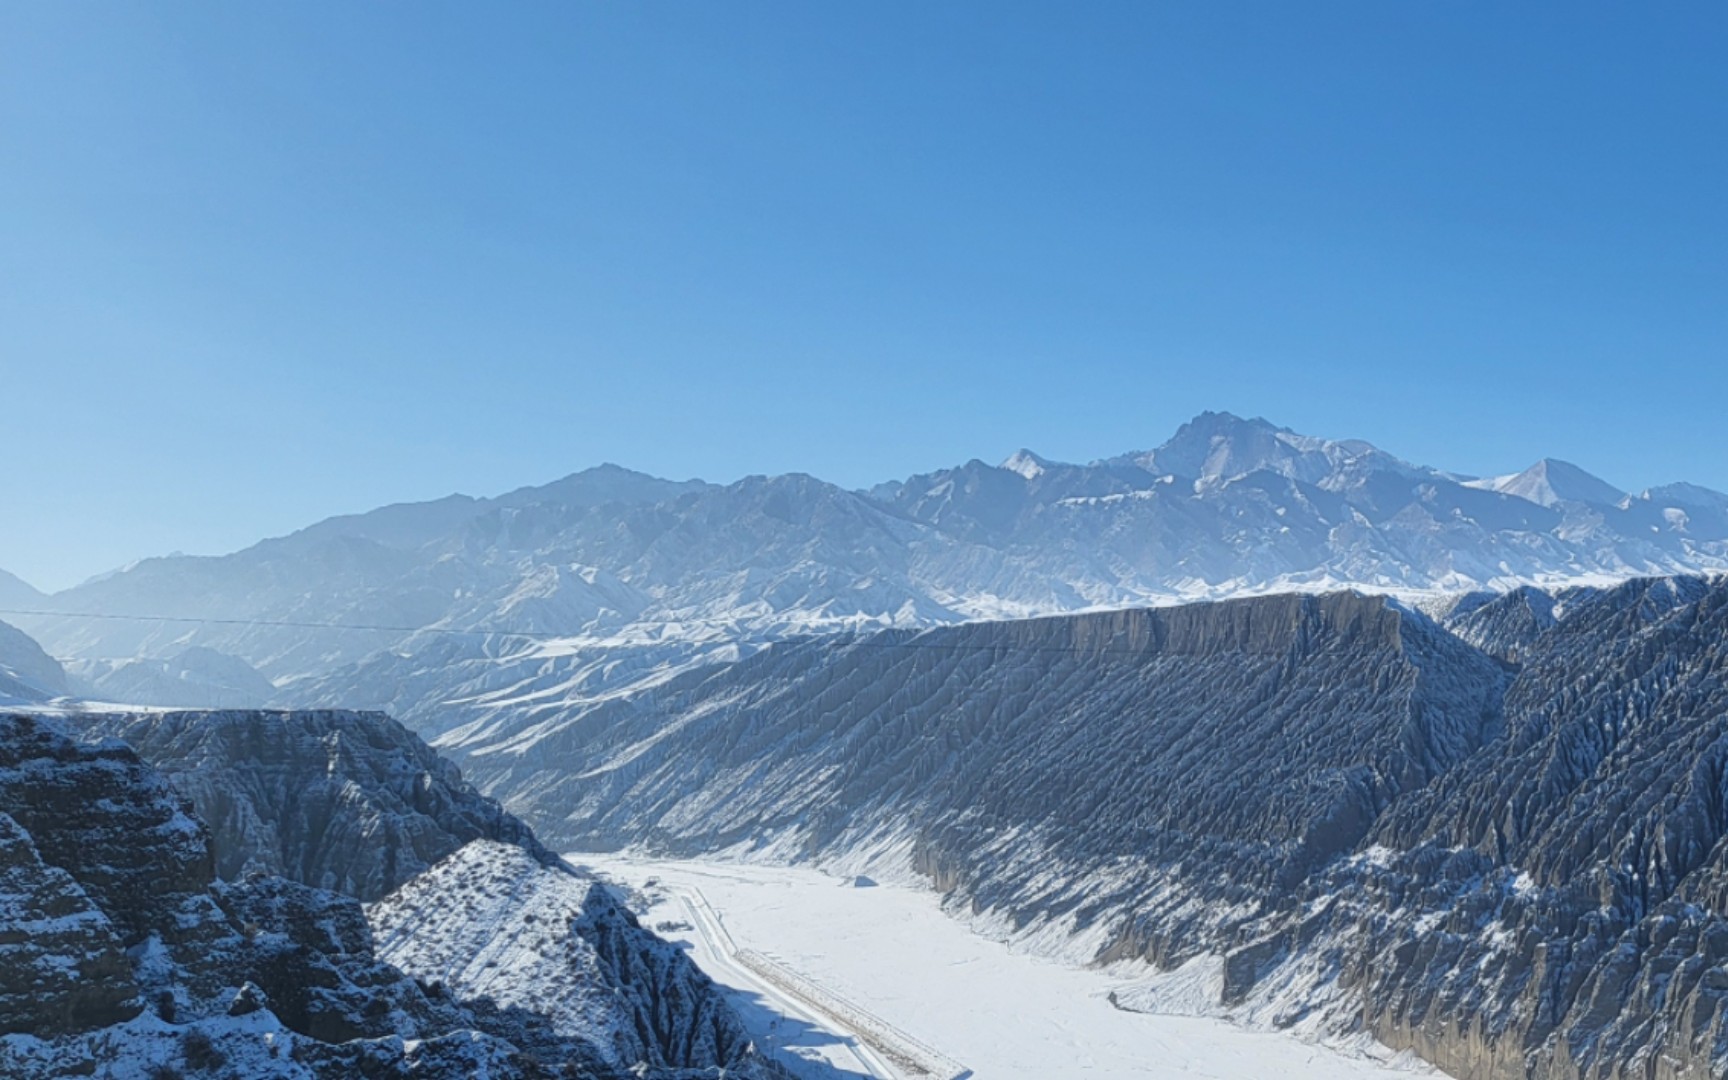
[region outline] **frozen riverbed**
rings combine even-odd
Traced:
[[[1083,1076],[1099,1080],[1190,1077],[1214,1080],[1406,1080],[1435,1073],[1420,1066],[1345,1054],[1277,1033],[1250,1031],[1213,1018],[1149,1015],[1118,1010],[1106,995],[1130,984],[1118,974],[1078,968],[1017,953],[944,915],[930,891],[894,885],[862,886],[809,869],[700,861],[657,861],[579,854],[568,857],[638,888],[656,880],[644,922],[672,926],[663,935],[690,943],[696,960],[718,981],[733,988],[760,1044],[791,1054],[810,1079],[905,1073],[844,1020],[833,1021],[783,986],[727,955],[729,949],[763,954],[770,963],[811,982],[843,1007],[849,1004],[973,1071],[978,1080]],[[704,902],[721,925],[705,927]]]

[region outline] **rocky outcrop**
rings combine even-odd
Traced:
[[[22,1078],[99,1075],[148,1066],[234,1069],[246,1076],[350,1076],[345,1064],[364,1056],[381,1076],[462,1076],[466,1071],[431,1073],[419,1068],[401,1040],[414,1037],[484,1048],[461,1058],[512,1066],[498,1076],[530,1076],[536,1069],[509,1044],[484,1034],[456,1004],[433,1000],[411,979],[376,959],[361,909],[356,901],[270,878],[219,886],[206,832],[183,798],[120,742],[78,743],[51,721],[24,715],[0,715],[0,887],[9,902],[0,908],[0,1002],[0,1074]]]
[[[272,874],[369,902],[381,899],[469,841],[483,839],[517,845],[542,862],[556,861],[525,825],[465,783],[457,768],[388,716],[340,711],[234,710],[137,713],[82,713],[70,721],[88,734],[114,736],[125,742],[192,800],[199,817],[210,825],[218,875],[231,881],[252,873]]]
[[[1273,1025],[1368,1033],[1467,1077],[1557,1080],[1716,1077],[1728,1064],[1728,583],[1683,578],[1638,580],[1611,589],[1523,590],[1456,603],[1436,619],[1385,599],[1358,596],[1282,597],[780,645],[723,670],[699,672],[588,710],[564,731],[469,759],[476,781],[559,842],[600,847],[630,842],[688,855],[746,842],[766,858],[813,858],[851,867],[874,852],[898,853],[947,892],[955,912],[1097,961],[1142,957],[1161,967],[1217,961],[1222,1010]]]
[[[1363,868],[1364,885],[1332,890],[1351,901],[1364,892],[1391,927],[1373,939],[1358,968],[1367,1022],[1388,1041],[1408,1044],[1461,1073],[1520,1077],[1531,1063],[1545,1075],[1666,1078],[1719,1075],[1728,1065],[1728,682],[1728,587],[1683,579],[1642,581],[1605,592],[1574,592],[1560,599],[1554,624],[1519,648],[1523,666],[1505,694],[1506,733],[1492,748],[1387,813],[1375,831],[1386,865]],[[1386,883],[1405,882],[1429,890],[1425,912],[1383,900]],[[1509,596],[1492,606],[1522,607],[1523,599]]]
[[[161,930],[189,943],[198,940],[215,871],[207,834],[186,801],[123,744],[112,740],[90,744],[75,743],[57,725],[27,715],[0,715],[0,812],[9,815],[31,838],[43,862],[70,873],[129,945]]]
[[[476,840],[368,911],[382,957],[423,981],[441,984],[466,1002],[484,1001],[500,1018],[542,1016],[558,1035],[582,1034],[594,1040],[606,1063],[616,1068],[644,1061],[653,1067],[750,1066],[750,1038],[709,979],[673,946],[646,933],[606,885],[565,865],[543,866],[517,847]],[[538,1036],[538,1028],[516,1032],[513,1041],[530,1046]]]
[[[189,803],[119,740],[78,743],[52,719],[0,714],[0,1031],[0,1075],[28,1080],[62,1076],[211,1075],[296,1078],[532,1078],[567,1075],[617,1080],[628,1074],[674,1078],[725,1063],[744,1078],[777,1076],[746,1044],[724,1061],[619,1060],[607,1054],[606,1031],[562,1029],[524,1010],[501,1010],[491,1001],[466,1002],[443,985],[421,982],[381,957],[359,900],[260,872],[219,881],[209,832]],[[510,847],[528,865],[542,865],[527,847]],[[626,997],[633,987],[613,982],[603,992]],[[705,1032],[709,1020],[698,1011],[694,1032]],[[598,979],[615,974],[600,964]],[[710,992],[709,1007],[725,1009]]]
[[[114,926],[69,872],[43,862],[30,835],[6,814],[0,814],[0,1035],[25,1032],[50,1037],[91,1030],[128,1019],[142,1008],[141,996]]]
[[[118,736],[106,749],[129,758],[134,751],[186,796],[207,828],[208,875],[222,879],[211,891],[230,924],[253,928],[244,969],[286,1025],[329,1045],[457,1025],[479,1030],[536,1060],[566,1062],[603,1072],[645,1066],[665,1070],[729,1067],[742,1077],[773,1072],[756,1057],[728,1004],[685,956],[647,933],[590,879],[580,878],[538,842],[527,826],[465,783],[456,768],[387,716],[339,711],[237,711],[83,712],[67,718],[88,736]],[[429,999],[393,963],[517,926],[538,944],[561,918],[563,939],[580,942],[590,932],[609,944],[541,955],[521,949],[501,974],[516,979],[532,999],[519,999],[492,984],[428,974],[440,995]],[[482,918],[468,907],[454,908],[437,884],[467,866],[460,854],[484,851],[557,897],[558,913],[537,912],[526,890],[505,888]],[[379,901],[415,929],[393,929],[384,957],[374,956],[371,931],[358,901]],[[545,995],[555,985],[585,986],[601,1012],[567,1015],[573,997]],[[521,982],[520,971],[531,968],[537,977]]]
[[[675,947],[648,935],[608,888],[590,884],[580,917],[571,922],[571,929],[594,952],[598,969],[612,985],[636,988],[628,999],[636,1039],[645,1047],[649,1060],[668,1065],[688,1065],[699,1062],[729,1063],[733,1069],[754,1057],[750,1039],[734,1011],[723,1005],[710,980]]]

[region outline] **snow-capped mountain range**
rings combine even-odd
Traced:
[[[1448,591],[1728,569],[1728,495],[1681,483],[1627,494],[1567,463],[1545,460],[1514,476],[1477,479],[1409,463],[1362,441],[1311,438],[1260,420],[1206,412],[1157,448],[1077,466],[1020,451],[996,467],[980,461],[852,492],[803,474],[750,477],[728,485],[663,480],[609,465],[493,498],[450,497],[331,519],[225,557],[157,557],[27,605],[65,615],[8,615],[64,662],[87,695],[168,704],[256,704],[260,684],[204,649],[241,659],[276,685],[279,703],[387,707],[424,732],[476,721],[499,708],[542,707],[745,654],[767,641],[803,633],[939,624],[1348,585],[1386,591]]]

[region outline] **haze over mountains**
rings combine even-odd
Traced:
[[[428,655],[443,663],[523,655],[531,643],[504,632],[567,639],[555,652],[570,655],[596,643],[647,645],[664,657],[692,659],[794,633],[936,624],[1347,585],[1386,590],[1459,590],[1728,568],[1728,495],[1682,483],[1626,494],[1570,464],[1545,460],[1515,475],[1478,480],[1403,461],[1362,441],[1303,437],[1263,420],[1207,412],[1155,449],[1076,466],[1021,451],[997,467],[977,461],[856,493],[801,474],[747,478],[728,485],[662,480],[608,465],[493,498],[451,497],[330,519],[228,556],[152,558],[46,598],[15,579],[0,579],[0,600],[10,609],[67,611],[66,617],[12,615],[96,693],[113,684],[126,699],[214,705],[253,704],[264,683],[192,646],[237,657],[276,684],[283,700],[316,701],[385,657]],[[377,629],[321,630],[268,623],[329,624]],[[140,657],[157,662],[150,673],[123,669]]]
[[[42,594],[26,582],[4,570],[0,570],[0,604],[10,607],[25,606],[36,604],[43,599]]]
[[[69,693],[70,689],[62,666],[45,653],[36,642],[17,628],[0,622],[0,705],[43,702]]]

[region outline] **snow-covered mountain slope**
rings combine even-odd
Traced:
[[[45,598],[43,594],[23,580],[0,568],[0,607],[30,609],[36,607]]]
[[[548,864],[515,845],[477,839],[367,910],[382,958],[426,983],[440,983],[461,1000],[485,1000],[502,1012],[526,1012],[546,1017],[556,1035],[595,1038],[610,1067],[627,1067],[643,1061],[657,1067],[748,1060],[749,1036],[709,980],[668,943],[648,938],[605,885],[562,864]],[[653,987],[660,1007],[620,992],[620,987]]]
[[[42,650],[30,636],[8,623],[0,622],[0,705],[44,702],[53,698],[67,696],[71,692],[65,672],[60,664]]]
[[[724,1065],[747,1077],[761,1072],[735,1017],[685,957],[637,926],[593,880],[578,876],[539,843],[527,826],[466,784],[455,767],[388,716],[339,711],[227,711],[211,712],[77,713],[65,719],[86,734],[118,736],[185,794],[209,826],[216,873],[241,882],[263,872],[380,905],[393,919],[384,961],[427,957],[523,928],[510,966],[486,981],[399,964],[408,974],[439,983],[479,1016],[483,1028],[533,1056],[568,1054],[575,1039],[594,1068],[701,1069]],[[610,1004],[605,1016],[534,1007],[526,998],[555,978]],[[441,885],[457,881],[480,890],[455,906]],[[471,902],[483,894],[489,899],[484,911]],[[574,934],[586,950],[566,947]]]
[[[241,709],[267,707],[279,696],[273,684],[242,659],[200,646],[191,646],[169,657],[111,661],[72,661],[68,673],[71,681],[82,697],[95,700],[148,706]]]
[[[1145,958],[1178,973],[1121,1002],[1150,1008],[1210,985],[1212,1007],[1257,1022],[1369,1033],[1464,1077],[1715,1077],[1728,1062],[1728,581],[1678,577],[1548,593],[1530,589],[1451,604],[1441,623],[1398,601],[1357,595],[1290,596],[778,644],[742,662],[593,707],[567,725],[469,753],[470,775],[557,843],[817,861],[876,874],[920,872],[949,894],[949,909],[993,932],[1082,960]]]
[[[574,635],[593,622],[616,624],[631,614],[640,601],[615,578],[593,567],[533,559],[532,551],[512,547],[512,529],[537,530],[535,512],[577,515],[601,505],[617,511],[707,485],[669,482],[604,465],[540,488],[527,488],[490,500],[454,496],[432,503],[395,505],[365,514],[334,518],[228,556],[150,558],[53,596],[37,607],[106,615],[171,617],[168,621],[21,617],[68,655],[94,661],[172,657],[197,644],[239,657],[273,679],[326,671],[403,641],[415,628],[437,626],[472,629],[506,617],[512,629],[536,631],[535,610]],[[292,626],[249,626],[251,620],[297,623]],[[332,624],[362,629],[318,630]],[[215,626],[198,620],[232,620]]]
[[[193,1074],[259,1077],[527,1077],[535,1072],[512,1045],[478,1031],[465,1011],[376,960],[358,902],[270,878],[227,887],[214,880],[207,833],[172,789],[119,743],[79,745],[48,721],[28,716],[0,715],[0,897],[0,1074],[25,1080],[78,1076],[121,1078]]]
[[[194,645],[239,658],[274,683],[277,702],[299,705],[387,707],[421,732],[477,731],[547,713],[555,700],[577,708],[643,679],[655,680],[796,634],[932,625],[1347,585],[1411,594],[1728,568],[1728,497],[1677,484],[1625,498],[1576,468],[1551,461],[1510,479],[1481,482],[1401,460],[1362,441],[1306,437],[1263,421],[1208,412],[1156,449],[1078,466],[1019,452],[998,467],[978,462],[852,493],[808,476],[751,477],[729,485],[663,481],[610,466],[488,500],[458,496],[334,519],[225,557],[151,559],[42,601],[65,615],[19,618],[52,652],[119,680],[123,663],[141,658],[170,664]],[[188,680],[140,667],[128,674],[139,694],[199,689]]]
[[[1009,467],[1029,460],[1025,452],[996,469],[979,462],[876,489],[875,494],[914,518],[1040,564],[1095,603],[1211,596],[1330,584],[1416,591],[1465,589],[1585,577],[1692,570],[1728,565],[1728,532],[1712,520],[1682,521],[1665,493],[1633,501],[1574,467],[1551,462],[1504,481],[1477,481],[1402,461],[1363,442],[1321,440],[1227,414],[1203,414],[1156,450],[1079,467],[1038,459],[1037,468]]]
[[[818,849],[855,830],[956,815],[1014,826],[1044,820],[1059,794],[1061,821],[1080,833],[1107,823],[1161,822],[1165,835],[1144,837],[1145,853],[1202,862],[1211,852],[1239,870],[1252,836],[1260,878],[1290,881],[1349,847],[1379,805],[1433,777],[1493,736],[1492,713],[1505,677],[1500,665],[1421,617],[1376,598],[1336,594],[1258,599],[781,644],[718,672],[695,672],[656,690],[606,703],[566,726],[468,753],[467,770],[559,843],[604,844],[628,836],[688,854],[769,836]],[[1307,755],[1292,758],[1286,741],[1301,743]]]
[[[1513,495],[1546,507],[1552,507],[1562,503],[1590,503],[1605,507],[1617,507],[1628,499],[1628,495],[1571,463],[1552,459],[1543,459],[1522,472],[1505,476],[1466,482],[1468,486]]]
[[[1684,483],[1675,483],[1647,490],[1638,497],[1638,501],[1653,508],[1659,508],[1662,515],[1672,526],[1706,535],[1728,531],[1728,495],[1695,485]]]

